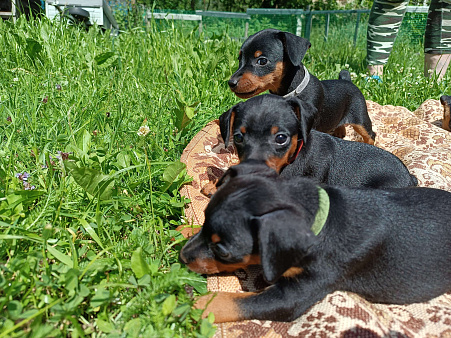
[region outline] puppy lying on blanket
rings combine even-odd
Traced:
[[[263,163],[250,162],[231,167],[225,174],[220,187],[209,203],[205,212],[205,222],[201,231],[189,240],[180,253],[180,260],[196,273],[209,274],[240,269],[252,264],[261,264],[265,279],[272,285],[259,293],[217,293],[201,297],[195,306],[206,309],[204,316],[213,311],[217,323],[250,319],[281,321],[293,321],[328,294],[337,290],[354,292],[373,302],[382,303],[405,304],[426,301],[451,290],[451,230],[448,219],[442,216],[443,205],[451,205],[451,193],[431,188],[405,188],[382,190],[375,189],[334,187],[325,185],[318,186],[311,180],[298,177],[284,179]]]
[[[316,108],[294,97],[287,99],[270,94],[255,97],[236,105],[220,116],[220,132],[227,148],[231,135],[241,162],[251,159],[264,161],[269,166],[285,177],[300,176],[306,176],[312,178],[321,183],[353,187],[390,188],[412,186],[417,185],[417,179],[411,175],[403,163],[395,155],[374,146],[358,142],[346,141],[312,129],[312,124],[307,117],[308,112]]]

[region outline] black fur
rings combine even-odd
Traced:
[[[295,98],[287,99],[270,94],[255,97],[234,106],[220,117],[220,130],[226,146],[230,140],[230,135],[234,134],[234,143],[241,161],[251,160],[259,160],[267,163],[270,158],[276,159],[281,158],[291,149],[293,137],[304,142],[303,146],[293,163],[284,163],[282,167],[278,168],[272,167],[284,177],[299,176],[306,176],[314,179],[318,182],[341,186],[356,187],[388,188],[412,186],[417,185],[417,179],[411,175],[401,160],[389,152],[368,144],[343,140],[311,129],[312,125],[304,112],[313,109],[306,103]],[[280,145],[274,140],[279,134],[286,138],[287,143]],[[278,127],[278,132],[274,136],[271,132],[271,127]],[[242,138],[242,142],[237,143],[237,139]],[[244,127],[246,132],[240,130]]]
[[[283,96],[291,92],[301,83],[305,76],[305,72],[302,60],[310,46],[310,42],[308,40],[290,33],[272,29],[265,29],[249,37],[243,44],[240,50],[239,67],[229,80],[229,85],[232,91],[240,98],[249,98],[267,90],[276,95]],[[338,80],[328,80],[320,81],[310,73],[310,80],[306,88],[297,97],[317,109],[304,112],[316,130],[331,133],[338,127],[347,124],[362,126],[366,132],[363,136],[366,143],[374,144],[375,134],[372,129],[372,124],[368,115],[365,98],[359,89],[351,81],[350,75],[342,72]],[[283,72],[277,72],[277,67],[283,65]]]
[[[250,319],[285,321],[294,320],[327,295],[337,290],[354,292],[375,303],[406,304],[427,301],[451,290],[451,229],[448,218],[443,217],[443,205],[451,205],[451,193],[442,190],[427,188],[405,188],[384,190],[360,188],[347,188],[322,185],[330,200],[330,210],[322,231],[316,237],[310,229],[319,207],[318,187],[312,180],[296,177],[288,179],[278,176],[273,170],[262,164],[252,163],[242,163],[229,169],[225,176],[229,177],[212,198],[205,212],[205,222],[200,233],[190,239],[180,253],[181,261],[189,266],[197,258],[206,255],[220,261],[226,266],[251,255],[260,257],[265,279],[272,285],[259,293],[241,294],[240,299],[233,293],[221,293],[208,298],[207,312],[214,311],[217,322]],[[234,309],[234,313],[220,313],[225,306]],[[284,273],[301,268],[297,274],[286,277]],[[220,242],[212,243],[212,234],[220,238]]]

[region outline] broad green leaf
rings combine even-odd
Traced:
[[[191,306],[188,304],[182,304],[174,309],[172,313],[174,316],[179,317],[178,320],[181,321],[185,320],[185,319],[187,315],[190,311],[191,310]]]
[[[176,99],[178,107],[178,108],[175,109],[175,115],[176,117],[175,121],[175,125],[178,130],[178,131],[182,131],[191,121],[196,113],[196,109],[195,109],[199,102],[195,102],[194,104],[190,105],[186,104],[183,100]]]
[[[148,274],[146,274],[138,280],[138,285],[142,286],[146,286],[150,285],[151,279],[150,275]]]
[[[96,323],[97,323],[98,328],[105,333],[110,333],[115,330],[114,324],[111,323],[103,320],[101,319],[97,319]]]
[[[100,54],[95,57],[95,62],[98,64],[96,65],[100,65],[104,63],[113,56],[115,55],[114,52],[107,52]]]
[[[162,305],[162,313],[166,316],[172,313],[176,306],[176,296],[174,295],[169,295],[165,300]]]
[[[181,265],[178,263],[174,263],[171,267],[171,269],[170,267],[171,272],[176,272],[180,270],[181,269]]]
[[[150,273],[150,269],[148,265],[143,256],[142,249],[143,248],[138,247],[133,253],[131,259],[131,266],[132,270],[138,279],[139,279],[145,275]]]
[[[163,180],[166,182],[162,188],[162,192],[165,192],[175,181],[180,173],[186,168],[185,164],[179,161],[176,161],[167,166],[163,173]]]
[[[85,128],[82,133],[82,135],[78,142],[78,146],[82,151],[85,154],[87,154],[91,147],[91,135]]]
[[[70,161],[64,161],[64,165],[73,177],[76,183],[80,185],[86,192],[93,196],[97,196],[101,200],[109,200],[113,192],[114,184],[114,178],[108,175],[105,175],[99,171],[95,169],[84,167],[79,168],[74,162]]]
[[[41,44],[34,39],[28,38],[26,40],[26,51],[29,57],[32,59],[36,58],[39,53],[41,52],[42,48]]]
[[[124,332],[127,333],[127,337],[132,337],[130,338],[138,337],[142,326],[142,323],[140,318],[136,318],[127,322],[124,327]]]
[[[76,269],[70,269],[66,272],[65,277],[65,286],[68,291],[70,291],[71,295],[78,287],[78,281],[79,271]]]
[[[15,300],[11,300],[7,305],[7,309],[12,319],[18,319],[23,309],[23,304],[22,306],[21,302]]]
[[[65,302],[62,306],[65,311],[71,311],[69,312],[75,311],[82,302],[83,302],[84,299],[85,298],[77,294],[74,294],[69,300],[65,301]]]

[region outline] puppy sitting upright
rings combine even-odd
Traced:
[[[340,80],[328,80],[320,81],[308,71],[302,63],[302,59],[310,46],[310,41],[290,33],[272,29],[265,29],[249,37],[242,45],[239,55],[239,68],[232,76],[229,81],[230,88],[239,98],[250,98],[267,90],[276,95],[288,97],[295,96],[304,101],[309,103],[316,108],[315,115],[307,116],[313,120],[313,128],[319,131],[330,133],[343,138],[346,134],[344,124],[349,124],[362,136],[365,143],[374,144],[375,134],[372,129],[372,124],[368,115],[365,98],[359,89],[351,81],[343,79],[350,77],[340,75]]]
[[[229,169],[224,176],[223,183],[213,196],[205,211],[205,222],[200,232],[191,238],[180,252],[180,260],[192,270],[202,274],[212,274],[224,271],[232,271],[254,264],[261,264],[264,278],[272,285],[258,293],[218,293],[201,297],[195,306],[205,310],[204,316],[213,311],[216,323],[251,319],[281,321],[293,321],[326,295],[337,290],[354,292],[375,303],[407,304],[426,301],[451,290],[451,229],[448,218],[443,217],[443,205],[451,205],[451,193],[437,189],[423,188],[405,188],[384,190],[318,186],[311,180],[298,177],[284,179],[264,164],[244,162]]]
[[[417,185],[417,179],[411,175],[405,166],[395,155],[374,146],[362,143],[343,140],[315,130],[311,130],[312,126],[311,120],[306,117],[308,111],[315,110],[312,106],[293,97],[288,99],[270,94],[263,94],[240,103],[221,115],[220,120],[220,132],[227,147],[231,135],[241,162],[248,160],[260,160],[285,177],[300,176],[306,176],[314,179],[318,182],[341,186],[356,187],[387,188],[413,186]]]

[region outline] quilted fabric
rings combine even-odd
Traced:
[[[219,324],[216,337],[384,337],[451,337],[451,294],[445,294],[426,303],[406,305],[408,306],[372,304],[355,294],[347,292],[333,292],[294,322],[286,323],[254,320],[234,323]],[[444,112],[439,100],[427,100],[414,113],[403,107],[393,106],[382,106],[374,102],[367,101],[368,110],[376,133],[376,146],[391,152],[400,158],[418,179],[420,186],[433,187],[451,191],[451,133],[440,128]],[[220,135],[218,121],[215,120],[206,125],[193,139],[182,154],[181,161],[186,163],[188,172],[193,178],[193,183],[183,186],[180,193],[191,200],[185,211],[189,225],[179,230],[187,237],[198,231],[205,220],[203,212],[210,199],[200,193],[200,189],[212,180],[219,178],[228,167],[239,162],[233,146],[226,148]],[[255,291],[266,287],[260,268],[256,266],[245,270],[240,270],[230,275],[213,275],[208,277],[207,282],[209,291],[223,291],[232,292]],[[358,135],[348,127],[346,139],[360,141]],[[445,215],[450,206],[444,206]]]

